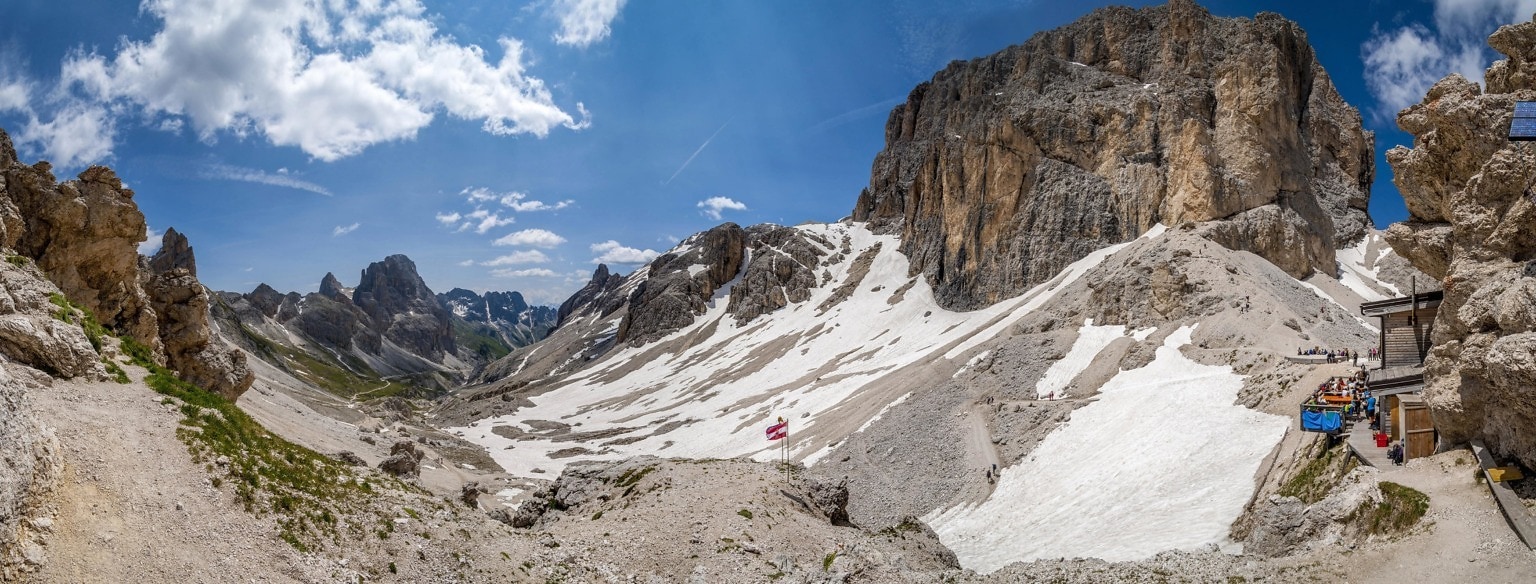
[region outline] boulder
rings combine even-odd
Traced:
[[[398,476],[415,476],[419,474],[419,466],[424,454],[413,441],[402,440],[396,442],[391,448],[390,455],[378,465],[379,470]]]

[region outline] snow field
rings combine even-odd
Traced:
[[[1121,372],[1102,387],[1099,401],[1074,411],[1069,422],[1048,436],[1027,460],[1003,470],[994,494],[980,505],[940,510],[925,518],[965,567],[986,574],[1013,562],[1049,558],[1096,557],[1111,561],[1144,559],[1167,549],[1186,549],[1221,542],[1251,496],[1256,469],[1282,437],[1289,423],[1286,418],[1258,412],[1233,404],[1244,380],[1227,366],[1207,366],[1184,357],[1179,348],[1190,343],[1194,327],[1185,326],[1170,334],[1147,367]]]
[[[875,235],[859,223],[797,226],[827,239],[835,254],[845,236],[853,249],[831,273],[846,275],[853,260],[877,243],[881,245],[867,275],[850,296],[823,315],[817,309],[841,283],[841,279],[812,290],[811,299],[791,305],[740,326],[726,311],[727,302],[715,302],[693,324],[654,344],[638,348],[625,347],[598,366],[578,372],[556,389],[530,399],[534,405],[509,416],[479,420],[471,426],[446,429],[482,446],[510,475],[554,477],[569,463],[582,460],[615,460],[641,454],[681,457],[751,457],[774,460],[779,444],[766,441],[762,430],[779,415],[790,421],[791,455],[810,465],[831,450],[827,445],[794,442],[795,435],[822,422],[819,416],[850,400],[859,400],[865,386],[903,367],[945,351],[942,358],[954,360],[1002,332],[1126,244],[1099,250],[1068,267],[1061,275],[1019,297],[973,312],[952,312],[939,307],[925,279],[907,277],[909,264],[894,236]],[[490,431],[497,426],[511,426],[533,433],[529,420],[550,420],[573,425],[572,432],[619,431],[589,443],[507,439]],[[713,334],[676,353],[646,354],[667,343],[713,326]],[[847,420],[847,407],[840,410],[835,421],[854,430],[880,414],[889,403],[876,403],[860,409],[865,419]],[[644,367],[618,374],[641,354],[650,360]],[[588,451],[552,459],[549,454],[581,446]],[[668,433],[652,435],[665,422],[685,422]],[[911,282],[900,303],[890,304],[892,293]],[[735,280],[717,292],[716,299],[726,296]],[[630,444],[601,444],[615,440],[639,438]],[[1163,232],[1161,225],[1142,237],[1154,237]]]

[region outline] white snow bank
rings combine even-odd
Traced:
[[[1101,389],[1101,399],[1072,413],[1072,420],[1045,438],[1028,460],[1004,470],[995,492],[982,505],[956,507],[925,518],[966,568],[988,574],[1012,562],[1046,558],[1095,557],[1116,561],[1143,559],[1168,549],[1187,549],[1222,542],[1251,495],[1258,466],[1284,434],[1289,420],[1233,405],[1243,379],[1226,366],[1201,365],[1185,357],[1178,348],[1190,342],[1193,327],[1182,327],[1168,337],[1149,366],[1120,373]]]
[[[1065,388],[1091,364],[1094,358],[1111,343],[1118,339],[1126,336],[1126,327],[1122,325],[1104,326],[1095,326],[1092,319],[1087,319],[1079,330],[1079,336],[1069,351],[1063,358],[1056,361],[1046,370],[1036,387],[1037,397],[1041,399],[1057,399],[1066,397]]]

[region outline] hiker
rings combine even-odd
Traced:
[[[1403,465],[1403,449],[1401,441],[1394,441],[1389,449],[1388,454],[1390,460],[1396,465]]]
[[[1357,366],[1359,365],[1358,352],[1351,350],[1352,365]]]

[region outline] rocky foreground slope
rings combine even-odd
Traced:
[[[1516,458],[1529,467],[1536,467],[1536,370],[1536,210],[1536,170],[1529,145],[1506,140],[1516,101],[1536,101],[1536,21],[1499,28],[1488,43],[1506,57],[1486,70],[1486,91],[1459,75],[1451,75],[1432,87],[1422,102],[1399,113],[1398,126],[1415,137],[1413,147],[1395,147],[1386,154],[1411,217],[1387,230],[1387,239],[1400,254],[1443,285],[1445,295],[1433,328],[1433,348],[1425,364],[1426,392],[1443,445],[1482,440],[1499,456]]]
[[[1046,280],[1095,249],[1130,240],[1157,224],[1199,223],[1208,236],[1230,248],[1253,251],[1300,279],[1316,271],[1335,274],[1334,250],[1360,239],[1370,223],[1365,211],[1373,174],[1373,134],[1362,129],[1358,111],[1342,100],[1298,25],[1270,12],[1248,19],[1216,18],[1190,0],[1173,0],[1166,5],[1140,9],[1109,7],[993,55],[951,65],[917,88],[889,115],[885,148],[875,159],[870,185],[859,197],[852,217],[901,236],[901,250],[912,259],[912,269],[925,275],[946,308],[973,309],[1014,296]]]

